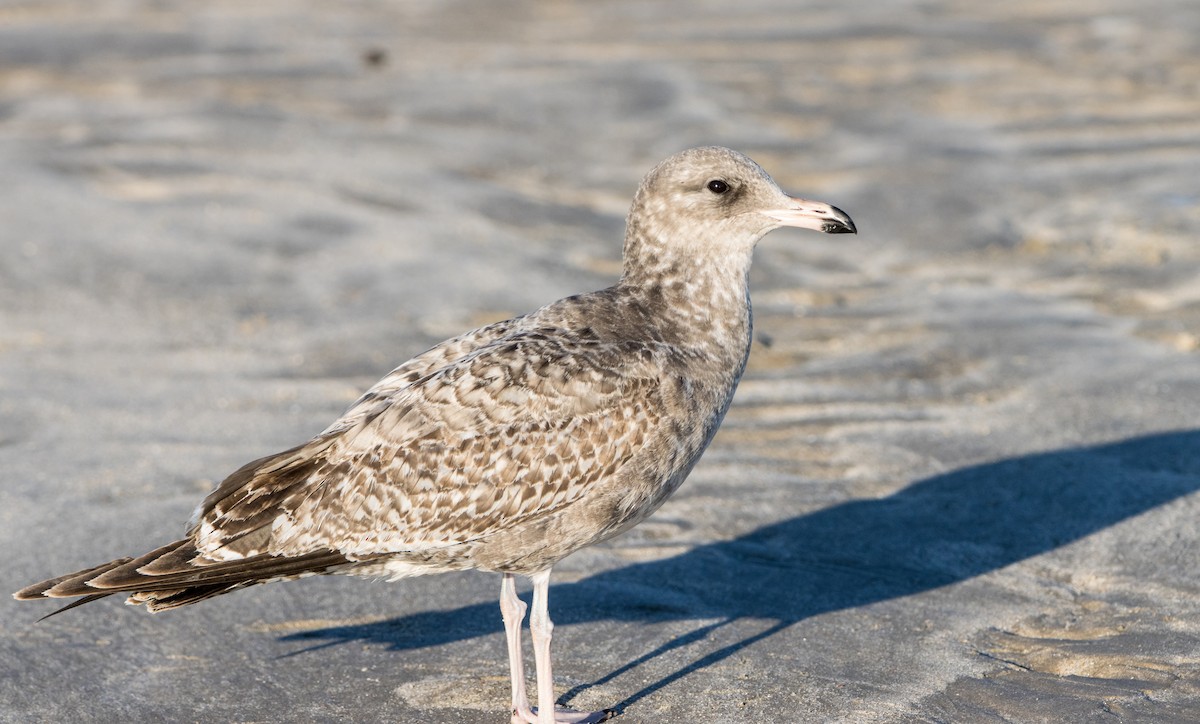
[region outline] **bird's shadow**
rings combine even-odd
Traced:
[[[680,679],[813,615],[909,595],[961,581],[1052,550],[1200,488],[1200,431],[1180,431],[1145,436],[1114,443],[1027,455],[962,469],[921,480],[885,498],[851,501],[760,528],[736,539],[703,545],[674,557],[630,565],[551,588],[552,613],[558,625],[611,619],[646,621],[689,619],[712,621],[563,696],[566,701],[586,688],[601,684],[669,650],[701,640],[717,628],[744,617],[772,622],[766,630],[707,654],[618,703],[618,711]],[[314,648],[354,641],[381,643],[395,649],[421,648],[496,633],[500,628],[495,604],[479,604],[448,610],[429,611],[370,624],[330,627],[284,636],[283,640],[319,642]]]

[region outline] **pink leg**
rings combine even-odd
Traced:
[[[553,625],[548,613],[548,589],[550,569],[533,575],[533,607],[530,619],[530,631],[534,646],[538,693],[537,718],[529,720],[531,724],[594,724],[607,720],[614,712],[608,710],[596,712],[579,712],[556,708],[555,701],[550,651]]]
[[[512,724],[525,724],[537,721],[529,705],[525,684],[525,674],[522,660],[521,631],[526,610],[526,605],[517,595],[515,588],[515,576],[507,573],[503,575],[500,602],[502,617],[504,622],[508,649],[512,694]]]
[[[533,583],[533,612],[530,618],[530,633],[533,641],[537,676],[538,700],[538,724],[555,724],[555,702],[550,651],[553,625],[548,613],[548,585],[551,571],[547,570],[531,576]]]

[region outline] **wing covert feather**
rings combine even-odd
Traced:
[[[246,479],[203,510],[195,531],[198,550],[213,560],[268,553],[293,556],[330,548],[352,557],[389,552],[427,550],[481,538],[489,532],[547,514],[580,498],[591,486],[613,474],[654,436],[662,410],[660,380],[663,350],[655,343],[627,342],[608,343],[572,337],[557,330],[538,329],[507,335],[384,395],[363,398],[370,411],[348,410],[349,425],[336,424],[308,445],[250,465],[235,474]]]

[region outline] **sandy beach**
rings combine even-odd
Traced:
[[[0,1],[0,591],[173,541],[200,498],[241,463],[307,440],[392,367],[448,336],[617,279],[625,212],[643,173],[687,146],[722,144],[750,154],[789,192],[839,205],[855,218],[858,237],[779,230],[759,244],[752,276],[756,336],[749,367],[723,428],[687,483],[648,523],[561,563],[551,589],[557,690],[573,708],[619,707],[617,722],[1200,722],[1200,5],[1187,0],[973,3],[965,0],[891,1],[858,8],[834,2],[281,2]],[[155,617],[108,599],[36,624],[53,606],[0,599],[0,722],[406,722],[480,724],[507,721],[508,680],[496,574],[460,573],[387,584],[333,576],[259,587]]]

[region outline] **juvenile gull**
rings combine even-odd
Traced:
[[[678,153],[651,170],[637,191],[627,220],[622,277],[613,287],[564,299],[529,314],[453,337],[399,366],[368,391],[327,429],[303,445],[250,462],[225,479],[196,509],[182,539],[151,551],[31,585],[15,594],[16,599],[83,597],[68,608],[119,592],[152,611],[171,609],[256,584],[332,572],[393,579],[451,570],[478,569],[502,573],[500,605],[508,643],[514,723],[599,722],[612,711],[581,713],[555,706],[549,647],[552,627],[546,604],[551,567],[570,553],[625,531],[648,516],[682,483],[708,444],[726,413],[749,354],[752,322],[747,280],[753,248],[765,233],[784,225],[833,233],[856,233],[850,217],[828,204],[788,197],[750,158],[729,149],[708,146]],[[534,646],[539,707],[531,708],[526,694],[520,634],[526,608],[515,592],[515,575],[529,576],[534,584],[530,628]]]

